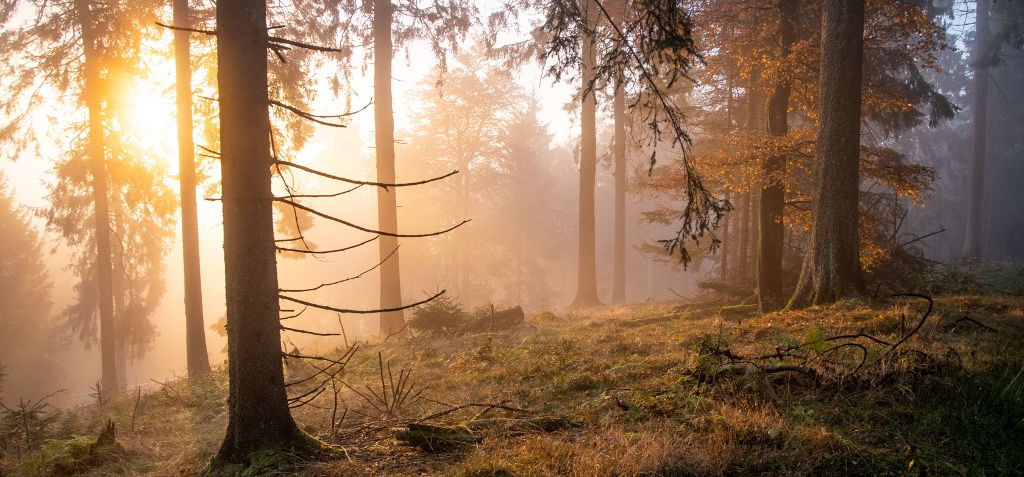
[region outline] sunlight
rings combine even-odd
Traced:
[[[126,85],[125,97],[122,114],[123,118],[122,131],[130,136],[137,146],[154,160],[164,161],[168,171],[172,174],[178,173],[176,110],[173,83],[174,78],[173,71],[149,71],[148,74],[133,81]],[[160,59],[155,59],[151,63],[160,65]]]

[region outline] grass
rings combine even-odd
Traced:
[[[342,386],[336,413],[330,388],[311,405],[293,411],[300,427],[314,436],[345,448],[345,458],[309,463],[288,471],[309,475],[425,475],[480,476],[533,475],[906,475],[1003,475],[1024,473],[1024,298],[984,296],[937,297],[933,316],[888,360],[884,345],[866,346],[865,366],[852,346],[833,354],[829,365],[816,361],[821,383],[795,372],[763,374],[748,362],[727,360],[715,350],[746,356],[773,353],[777,347],[797,346],[813,357],[827,350],[825,337],[863,332],[893,343],[915,325],[925,307],[920,300],[899,299],[884,303],[849,301],[826,307],[758,316],[664,303],[602,308],[583,312],[533,313],[525,325],[508,332],[428,338],[369,346],[354,357],[342,379],[368,399]],[[108,415],[117,422],[124,453],[84,474],[175,475],[200,473],[217,448],[225,424],[223,374],[200,383],[176,382],[141,397],[131,430],[134,395],[99,409],[80,408],[53,431],[56,436],[95,433]],[[393,437],[396,425],[465,403],[493,403],[571,419],[582,426],[551,432],[481,432],[482,442],[435,455],[401,445]],[[371,404],[381,385],[378,351],[391,362],[394,376],[402,369],[411,370],[417,396],[383,413]],[[39,473],[44,451],[29,448],[7,452],[2,463],[12,475]],[[435,424],[456,424],[478,417],[519,416],[514,411],[469,407],[430,421]],[[997,332],[967,321],[950,326],[966,314]],[[768,367],[785,363],[772,357],[757,366]],[[289,373],[302,377],[302,366],[292,366]],[[330,418],[346,416],[337,428]]]

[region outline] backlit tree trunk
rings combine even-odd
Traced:
[[[283,374],[271,183],[271,159],[267,88],[266,18],[265,0],[218,0],[217,5],[218,73],[221,138],[222,191],[227,321],[229,389],[227,431],[217,457],[219,463],[247,465],[252,452],[297,448],[304,441],[289,412]]]
[[[79,22],[84,54],[84,94],[88,115],[87,155],[93,180],[93,189],[97,277],[101,363],[101,386],[108,392],[114,392],[118,387],[115,351],[115,338],[108,189],[102,114],[102,99],[100,95],[100,56],[96,34],[94,13],[89,0],[76,0],[75,7]]]
[[[812,227],[798,286],[789,306],[829,303],[843,297],[862,294],[864,286],[859,263],[859,168],[859,152],[863,58],[864,0],[825,0],[823,4],[821,41],[822,55],[820,68],[821,122],[818,134],[814,177]]]
[[[622,303],[626,301],[626,187],[625,146],[625,97],[620,83],[615,89],[613,104],[614,128],[614,175],[615,179],[614,200],[614,270],[612,303]]]
[[[767,157],[762,166],[762,172],[765,182],[760,195],[759,230],[757,284],[760,311],[764,313],[777,310],[784,304],[782,276],[784,227],[783,221],[784,207],[784,188],[782,181],[785,168],[785,157],[781,156]],[[788,131],[788,111],[791,88],[791,83],[788,77],[778,77],[768,98],[766,121],[768,133],[774,136],[785,136]],[[776,33],[778,40],[778,58],[781,62],[788,56],[796,39],[795,20],[798,13],[798,0],[778,0],[779,20]]]
[[[972,56],[974,77],[973,82],[974,106],[972,117],[972,155],[970,193],[968,205],[967,224],[963,254],[964,259],[980,259],[982,255],[982,234],[987,127],[989,75],[988,68],[983,59],[984,53],[989,37],[990,0],[976,0],[976,30]]]
[[[577,293],[572,306],[592,306],[600,303],[597,295],[596,262],[595,193],[596,169],[596,101],[595,92],[591,87],[595,58],[595,47],[593,35],[584,35],[582,39],[581,128],[580,182],[579,193],[579,244]],[[588,22],[593,22],[597,7],[589,0],[583,0]]]
[[[374,0],[373,30],[374,34],[374,90],[375,134],[377,181],[385,183],[395,183],[395,174],[394,124],[392,98],[392,80],[391,76],[393,51],[392,34],[393,8],[390,0]],[[395,252],[380,267],[380,308],[395,308],[401,306],[402,298],[399,254],[395,249],[399,243],[395,237],[380,236],[378,240],[380,260]],[[377,188],[379,230],[392,233],[398,233],[396,188]],[[380,313],[380,334],[387,337],[405,326],[404,313],[400,311]]]
[[[184,282],[184,292],[187,370],[190,377],[209,373],[210,367],[205,338],[199,248],[192,114],[191,64],[190,59],[190,32],[175,30],[176,95],[179,171]],[[174,25],[188,29],[191,25],[188,0],[173,0]]]

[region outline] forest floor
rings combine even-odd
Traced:
[[[263,463],[280,475],[444,475],[467,476],[554,475],[596,476],[629,475],[841,474],[846,475],[911,474],[1022,474],[1024,463],[1024,298],[983,296],[941,296],[926,319],[927,300],[910,296],[875,302],[849,301],[830,306],[762,315],[718,304],[655,303],[528,315],[527,322],[510,331],[428,337],[361,346],[341,378],[359,393],[337,382],[338,405],[330,386],[310,404],[292,412],[305,431],[345,450],[332,459],[288,464],[272,460]],[[122,449],[112,459],[75,469],[86,474],[198,475],[218,447],[225,425],[225,376],[221,373],[204,382],[180,381],[105,405],[81,408],[55,425],[65,434],[96,435],[107,417],[115,420]],[[59,470],[83,451],[66,438],[47,442],[40,451],[8,452],[3,463],[12,476]],[[396,430],[418,422],[442,427],[415,428],[438,433],[421,449],[395,439]],[[308,374],[305,367],[289,362],[290,379]],[[408,372],[404,386],[390,385]],[[422,422],[423,416],[457,409]]]

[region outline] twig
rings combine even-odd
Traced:
[[[397,307],[366,310],[345,309],[328,306],[310,302],[280,294],[278,298],[311,307],[340,313],[361,314],[368,314],[399,311],[415,307],[429,302],[444,294],[447,290],[443,290],[438,293],[428,298],[418,302]]]
[[[287,204],[299,209],[306,211],[325,219],[345,225],[358,230],[370,233],[392,237],[403,238],[416,238],[436,236],[452,231],[471,221],[468,219],[446,229],[435,232],[418,234],[403,234],[393,233],[370,229],[321,212],[286,199],[274,198],[275,201]]]
[[[384,188],[385,190],[391,187],[406,187],[422,185],[445,179],[459,173],[457,169],[443,175],[427,179],[410,182],[400,183],[388,183],[372,181],[366,181],[351,179],[321,171],[289,161],[278,160],[274,163],[306,172],[326,178],[356,185],[374,186]]]

